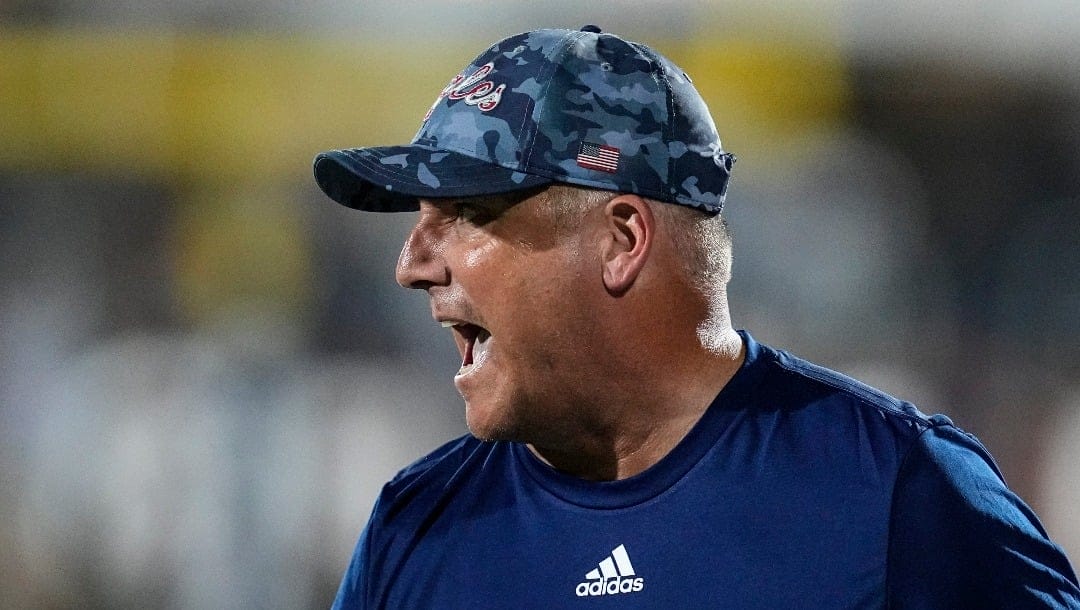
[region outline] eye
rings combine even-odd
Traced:
[[[495,218],[489,210],[477,204],[468,202],[461,202],[455,205],[458,220],[476,225],[482,225]]]
[[[454,207],[458,220],[462,222],[467,222],[477,227],[485,225],[492,220],[495,220],[498,214],[492,206],[477,202],[463,201],[455,204]]]

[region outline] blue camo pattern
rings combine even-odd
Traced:
[[[693,206],[712,214],[721,212],[735,156],[723,150],[712,116],[687,75],[669,60],[649,48],[604,32],[545,29],[515,35],[501,40],[484,51],[441,92],[409,146],[333,151],[351,165],[363,166],[368,179],[385,185],[387,192],[411,183],[457,196],[469,190],[476,178],[466,166],[478,159],[508,170],[499,184],[502,190],[554,181],[641,195],[653,199]],[[579,166],[577,156],[583,142],[610,146],[619,149],[618,168],[613,172]],[[325,179],[319,183],[335,198]],[[361,209],[377,209],[366,204]]]
[[[465,107],[464,101],[441,98],[413,142],[487,159],[504,167],[579,184],[695,205],[717,213],[722,203],[734,158],[722,150],[716,127],[705,104],[684,72],[664,57],[645,47],[609,34],[563,30],[539,30],[505,38],[477,57],[462,74],[471,73],[490,61],[495,64],[487,79],[506,86],[497,107],[488,113]],[[581,141],[611,145],[621,150],[620,170],[614,175],[577,166],[576,157]],[[662,81],[672,90],[673,105],[669,106]],[[665,126],[682,138],[677,140],[664,133]],[[528,159],[521,151],[532,137]]]

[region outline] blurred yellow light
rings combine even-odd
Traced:
[[[412,57],[376,44],[363,45],[323,39],[275,38],[251,34],[235,36],[165,32],[69,30],[21,30],[0,33],[0,168],[148,173],[187,183],[270,177],[307,180],[313,155],[327,148],[408,141],[432,100],[469,52],[449,53],[434,59],[417,54]]]

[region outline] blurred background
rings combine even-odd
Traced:
[[[462,405],[451,384],[459,359],[448,336],[430,319],[425,297],[396,287],[392,270],[411,215],[361,215],[326,200],[311,180],[311,158],[322,149],[408,142],[437,92],[487,44],[512,33],[547,26],[577,28],[586,23],[653,45],[688,70],[709,104],[727,148],[739,156],[726,212],[737,236],[731,300],[735,322],[763,341],[864,379],[931,412],[943,412],[989,445],[1011,486],[1032,504],[1076,564],[1080,550],[1080,4],[1067,0],[964,3],[790,2],[509,2],[286,0],[3,0],[0,7],[0,549],[0,608],[320,608],[328,606],[379,488],[397,469],[464,429]]]

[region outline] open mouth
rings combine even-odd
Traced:
[[[464,375],[482,364],[486,357],[490,343],[491,334],[487,329],[471,323],[453,322],[442,322],[442,326],[451,328],[455,334],[455,339],[462,354],[462,362],[457,375]]]

